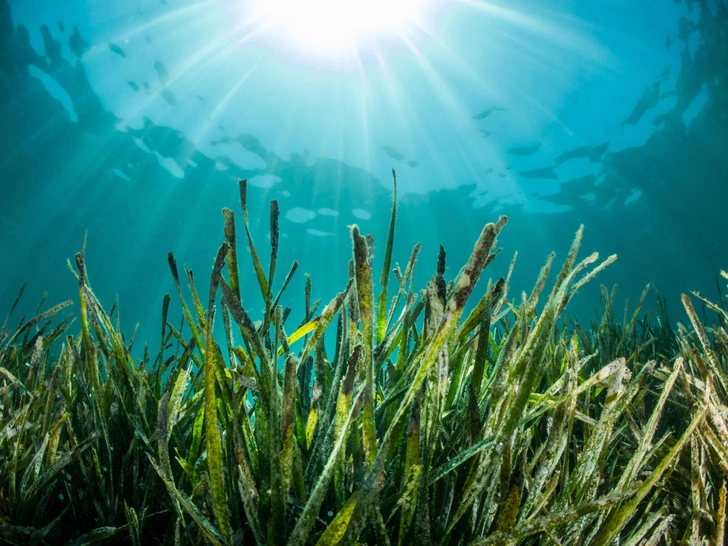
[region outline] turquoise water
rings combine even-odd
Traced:
[[[156,343],[163,294],[174,291],[166,260],[169,249],[196,272],[201,294],[222,237],[222,206],[239,212],[237,179],[248,178],[251,225],[260,253],[267,258],[268,201],[277,199],[281,210],[281,251],[276,288],[294,259],[301,264],[282,303],[300,311],[306,272],[311,274],[314,298],[326,301],[345,286],[351,245],[347,226],[356,222],[364,233],[375,233],[375,260],[382,256],[391,204],[391,168],[397,170],[399,214],[394,257],[403,267],[415,242],[423,243],[416,283],[422,288],[435,268],[439,244],[448,252],[449,279],[457,275],[484,223],[506,213],[511,219],[499,241],[504,250],[491,268],[490,276],[504,275],[514,252],[518,251],[512,294],[530,289],[550,250],[562,258],[579,224],[586,225],[584,249],[620,257],[599,279],[607,286],[618,285],[617,301],[635,301],[648,281],[666,297],[673,319],[683,321],[678,294],[691,289],[714,298],[716,273],[726,264],[728,149],[728,6],[724,0],[488,1],[406,1],[401,13],[353,14],[316,2],[295,4],[222,0],[49,1],[0,0],[0,309],[8,309],[23,281],[29,309],[45,290],[53,303],[76,296],[76,282],[64,263],[80,249],[87,232],[87,260],[92,288],[108,308],[118,294],[124,330],[141,322],[140,338]],[[595,282],[575,299],[571,309],[582,321],[596,318],[600,290]],[[244,303],[256,316],[262,305],[250,266],[244,270]]]

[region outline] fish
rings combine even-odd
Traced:
[[[133,81],[129,81],[128,84],[134,91],[138,91],[139,89],[138,85]]]
[[[636,125],[642,118],[646,112],[657,105],[660,99],[660,81],[658,78],[650,88],[650,86],[646,87],[641,98],[639,100],[628,117],[620,124],[623,129],[625,125]]]
[[[174,106],[176,105],[176,98],[173,92],[166,88],[163,88],[160,92],[160,94],[165,101],[171,105]]]
[[[123,58],[127,58],[125,53],[119,46],[115,44],[110,42],[108,46],[110,50]]]
[[[557,180],[559,179],[558,175],[553,171],[556,165],[552,166],[544,167],[526,171],[521,171],[518,173],[521,177],[529,179],[552,179]]]
[[[478,114],[472,117],[476,120],[481,120],[486,118],[492,113],[493,109],[491,108]]]
[[[65,28],[64,23],[60,20],[57,21],[59,32],[64,33]]]
[[[69,39],[69,47],[72,52],[80,59],[83,55],[89,48],[88,44],[81,36],[77,26],[74,25],[73,31],[71,36]]]
[[[507,110],[505,108],[497,107],[492,107],[472,117],[476,120],[481,120],[487,118],[492,112],[499,111],[503,111]]]
[[[406,160],[405,156],[400,153],[396,150],[389,146],[385,145],[380,148],[389,156],[389,157],[395,160],[399,161]]]
[[[508,153],[512,155],[524,157],[525,156],[529,156],[537,153],[540,148],[540,145],[535,145],[533,146],[524,147],[518,148],[512,148],[508,150]]]
[[[411,160],[407,162],[408,166],[412,167],[413,168],[417,168],[418,166],[418,162],[413,160]]]
[[[674,40],[672,37],[668,36],[666,39],[666,49],[668,49],[668,51],[674,42]]]
[[[609,141],[597,146],[583,146],[570,150],[565,151],[555,159],[555,163],[558,165],[575,158],[587,158],[591,163],[599,162],[606,152],[609,146]]]
[[[168,72],[165,66],[159,61],[155,61],[154,66],[157,73],[160,84],[164,87],[168,86],[167,85],[168,79]]]
[[[492,133],[488,131],[484,130],[480,130],[480,132],[484,138],[490,137]]]

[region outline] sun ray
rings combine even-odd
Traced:
[[[283,46],[296,49],[300,53],[304,52],[312,56],[328,58],[345,56],[365,48],[371,47],[380,39],[388,40],[392,38],[407,42],[409,31],[423,27],[423,14],[427,8],[442,0],[309,0],[305,2],[290,0],[260,0],[245,9],[241,16],[240,28],[254,28],[255,34],[266,34],[269,38],[285,42]]]

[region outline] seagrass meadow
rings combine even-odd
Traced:
[[[659,295],[657,316],[641,312],[649,287],[636,307],[616,312],[614,291],[602,290],[602,321],[582,324],[564,314],[572,295],[617,258],[579,257],[582,228],[563,259],[550,254],[530,293],[512,294],[508,277],[488,280],[487,267],[498,255],[497,238],[508,218],[484,226],[466,263],[447,266],[442,246],[434,273],[423,287],[414,284],[419,244],[401,267],[392,256],[397,210],[395,197],[386,243],[375,260],[373,239],[351,225],[352,254],[348,282],[322,310],[310,301],[311,283],[307,281],[305,315],[297,318],[278,303],[298,264],[280,274],[278,202],[270,205],[270,249],[255,248],[248,221],[246,180],[240,181],[241,215],[223,208],[221,243],[208,281],[179,268],[172,252],[167,257],[178,295],[163,297],[159,355],[122,335],[116,303],[107,312],[92,291],[83,250],[69,264],[78,281],[78,299],[46,309],[42,300],[32,318],[9,315],[0,331],[0,544],[104,544],[409,545],[589,545],[724,544],[728,463],[728,345],[726,301],[712,303],[695,294],[681,297],[687,320],[673,329]],[[241,268],[254,268],[259,286],[252,290],[240,285]],[[168,320],[172,306],[182,307],[182,324]],[[246,309],[264,302],[264,315],[253,318]],[[251,260],[241,260],[247,245]]]

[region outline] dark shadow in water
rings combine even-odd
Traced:
[[[32,294],[49,289],[52,302],[74,295],[74,280],[63,263],[79,249],[87,229],[90,282],[105,303],[120,294],[123,319],[144,321],[146,332],[155,332],[163,293],[172,289],[165,256],[169,249],[205,278],[222,235],[222,206],[239,211],[236,178],[272,175],[282,180],[269,187],[250,187],[251,226],[262,249],[266,243],[268,200],[281,201],[283,237],[279,284],[294,256],[312,276],[315,296],[326,300],[344,285],[350,246],[345,226],[355,222],[384,242],[390,207],[390,182],[340,161],[294,154],[286,160],[271,152],[253,135],[239,133],[220,142],[242,147],[264,159],[265,168],[244,170],[225,156],[215,158],[204,155],[179,131],[147,121],[143,130],[118,130],[116,116],[104,110],[89,84],[80,58],[88,46],[75,28],[68,44],[79,59],[71,64],[61,57],[59,44],[43,26],[45,58],[32,50],[25,27],[14,28],[8,3],[0,0],[0,150],[0,253],[0,309],[8,308],[20,283],[29,279]],[[725,247],[728,219],[724,209],[728,199],[728,46],[727,42],[728,12],[723,4],[712,13],[704,4],[696,29],[703,39],[693,57],[686,49],[675,90],[676,106],[658,120],[660,125],[644,145],[614,153],[608,152],[608,143],[556,153],[555,166],[576,157],[603,163],[601,177],[589,176],[562,183],[559,193],[541,198],[571,208],[559,214],[528,214],[520,207],[491,205],[473,210],[473,185],[402,197],[394,257],[403,265],[414,242],[422,241],[420,286],[435,265],[439,243],[447,248],[450,278],[457,273],[483,224],[506,212],[512,218],[500,241],[507,251],[496,262],[492,274],[504,274],[514,249],[521,255],[514,277],[515,290],[529,289],[543,260],[553,248],[562,256],[580,222],[586,224],[585,250],[619,254],[620,260],[601,277],[602,282],[621,284],[619,296],[635,300],[647,280],[655,281],[678,315],[678,292],[696,288],[713,295],[713,280],[720,267],[728,267]],[[79,122],[71,122],[65,109],[27,69],[31,64],[57,81],[70,95]],[[286,218],[285,213],[295,207],[313,211],[335,208],[339,215],[321,213],[301,225]],[[705,87],[708,101],[688,128],[683,122],[683,114]],[[576,302],[578,312],[589,314],[598,305],[595,285]],[[185,177],[179,180],[159,161],[173,161]],[[290,292],[299,296],[303,291],[303,274],[293,281]],[[253,291],[243,298],[256,314],[258,302]],[[625,121],[644,116],[640,104]],[[156,67],[164,90],[167,69]],[[243,282],[254,283],[252,272],[245,270]],[[554,179],[553,166],[540,173]]]

